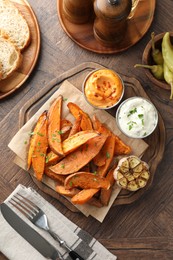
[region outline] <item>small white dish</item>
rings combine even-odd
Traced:
[[[144,138],[150,135],[155,129],[158,123],[158,114],[157,110],[153,104],[148,100],[144,98],[140,97],[131,97],[122,102],[118,108],[116,114],[116,121],[119,128],[126,136],[133,138]]]

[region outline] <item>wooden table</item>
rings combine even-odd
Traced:
[[[19,183],[35,188],[38,192],[72,221],[91,234],[121,260],[126,259],[173,259],[173,179],[172,175],[173,161],[173,101],[169,100],[170,92],[159,88],[153,85],[146,76],[143,69],[135,69],[133,64],[141,63],[143,50],[150,38],[151,32],[159,33],[172,30],[173,12],[173,6],[172,1],[156,1],[156,8],[153,22],[150,28],[146,34],[136,45],[121,53],[108,55],[91,52],[80,47],[69,38],[63,30],[58,19],[56,1],[48,1],[44,0],[40,1],[28,0],[33,9],[37,17],[41,33],[41,51],[35,68],[30,76],[23,86],[9,96],[0,101],[0,134],[1,138],[0,153],[0,202],[3,202]],[[130,77],[134,77],[139,80],[148,95],[159,111],[164,121],[166,130],[166,139],[165,152],[162,160],[157,169],[152,186],[140,199],[133,203],[128,205],[120,205],[111,208],[103,223],[100,223],[91,217],[87,218],[80,213],[73,213],[57,200],[39,190],[28,174],[13,163],[14,155],[7,146],[9,142],[18,130],[19,126],[19,112],[22,106],[42,89],[54,78],[81,63],[88,61],[97,62]],[[0,259],[6,259],[1,253]]]

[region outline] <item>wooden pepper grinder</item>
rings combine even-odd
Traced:
[[[132,1],[130,0],[95,0],[94,3],[94,9],[96,16],[94,23],[93,29],[95,38],[102,44],[107,46],[111,46],[115,45],[120,42],[123,38],[126,31],[127,23],[127,18],[131,11],[132,5]]]
[[[77,24],[81,24],[89,22],[90,19],[92,19],[94,13],[93,6],[93,0],[63,0],[63,13],[66,18],[67,19],[71,22]]]

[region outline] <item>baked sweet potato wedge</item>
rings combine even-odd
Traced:
[[[105,143],[104,152],[103,157],[104,155],[105,160],[105,164],[101,166],[98,166],[97,170],[97,174],[100,176],[105,177],[106,174],[109,168],[114,156],[115,140],[115,135],[113,134],[111,134],[107,139]]]
[[[75,134],[64,140],[62,143],[63,154],[66,155],[72,152],[80,146],[87,142],[89,140],[99,135],[99,132],[97,132],[93,130],[85,130],[87,131],[82,131],[78,132]],[[46,162],[50,164],[49,165],[53,163],[53,162],[57,162],[63,157],[61,156],[60,156],[51,151],[52,152],[49,152],[46,158],[47,159]]]
[[[112,167],[114,168],[111,168],[105,178],[110,182],[110,188],[106,190],[105,189],[101,189],[100,194],[100,200],[102,204],[102,205],[107,206],[109,203],[112,192],[112,188],[115,182],[115,180],[113,175],[114,169],[117,167]]]
[[[115,136],[115,143],[114,156],[125,155],[126,155],[130,154],[132,150],[131,147],[126,144],[117,136]]]
[[[115,145],[114,156],[124,155],[132,153],[131,152],[131,147],[125,144],[119,137],[115,135]],[[98,131],[101,125],[102,127],[103,125],[97,117],[95,114],[93,117],[93,124],[94,130]],[[96,162],[95,160],[96,165],[101,166],[105,163],[101,161],[100,160],[98,165]],[[106,127],[108,131],[110,130],[105,126],[105,129]],[[99,157],[98,160],[100,159]]]
[[[97,131],[108,136],[108,137],[100,151],[93,159],[94,164],[97,166],[101,166],[105,165],[108,155],[108,151],[107,151],[109,148],[111,139],[110,136],[112,135],[110,130],[103,124],[100,122],[96,116],[96,114],[93,118],[94,124],[94,128],[98,130]]]
[[[62,119],[61,122],[61,128],[60,133],[61,131],[61,138],[63,142],[66,138],[68,138],[73,125],[72,124],[69,120],[65,119]]]
[[[61,138],[61,119],[62,101],[62,96],[60,95],[51,105],[48,112],[48,142],[50,147],[53,152],[59,155],[63,155],[62,143]]]
[[[45,163],[45,159],[48,146],[47,130],[48,124],[47,115],[47,111],[45,111],[40,117],[38,120],[34,131],[35,133],[33,137],[32,146],[33,144],[32,151],[32,157],[31,161],[33,169],[37,179],[40,181],[42,180],[42,177],[44,173]]]
[[[95,207],[99,208],[103,207],[103,205],[100,200],[93,196],[87,203],[88,204]]]
[[[98,131],[98,130],[102,125],[103,127],[103,125],[95,114],[94,114],[92,119],[93,123],[93,126],[94,130]]]
[[[41,115],[37,121],[36,125],[35,126],[34,130],[31,134],[30,142],[29,147],[28,155],[27,160],[27,169],[29,170],[31,166],[32,161],[32,157],[35,145],[36,139],[36,135],[38,131],[39,133],[38,128],[39,130],[40,126],[42,123],[43,118],[45,118],[46,112],[45,112],[42,114]]]
[[[72,123],[68,120],[66,119],[62,119],[61,122],[61,128],[60,133],[61,131],[61,136],[62,142],[66,139],[67,139],[70,133],[72,127]],[[57,163],[60,158],[61,158],[63,157],[56,154],[52,151],[50,150],[47,155],[46,158],[46,164],[49,165]]]
[[[71,202],[75,204],[84,204],[88,202],[99,190],[100,189],[84,189],[82,190],[72,197]]]
[[[51,171],[52,171],[57,174],[67,175],[78,171],[84,166],[92,160],[97,154],[100,150],[107,138],[107,136],[105,135],[100,135],[91,139],[84,144],[78,148],[73,152],[69,154],[58,163],[56,165],[52,166],[49,167]]]
[[[76,119],[73,125],[69,134],[69,137],[75,134],[80,131],[81,131],[81,126],[80,128],[82,117],[80,114]]]
[[[82,116],[81,122],[81,126],[80,124],[82,130],[91,130],[93,129],[92,122],[88,114],[84,112],[81,108],[74,103],[70,102],[67,105],[71,113],[76,119],[80,116]]]
[[[71,197],[72,197],[79,193],[81,191],[79,189],[75,188],[69,190],[65,189],[65,187],[61,185],[57,185],[55,188],[56,191],[60,194],[64,196]]]
[[[104,178],[101,177],[92,173],[84,172],[78,172],[73,174],[72,174],[67,177],[65,181],[64,186],[67,189],[71,189],[77,187],[79,187],[83,189],[98,189],[100,188],[109,189],[110,185],[110,182]]]
[[[53,165],[57,163],[58,163],[58,161],[62,158],[64,157],[56,154],[52,151],[51,151],[47,153],[46,158],[46,165],[48,166]]]
[[[82,131],[78,132],[75,134],[71,136],[65,140],[64,140],[62,144],[63,152],[66,156],[69,153],[73,152],[74,150],[85,143],[93,138],[98,136],[99,134],[100,133],[93,130],[85,130],[87,131]]]
[[[66,177],[65,175],[60,175],[56,174],[53,172],[47,167],[45,167],[45,171],[44,172],[47,176],[56,181],[61,182],[59,183],[64,184]]]

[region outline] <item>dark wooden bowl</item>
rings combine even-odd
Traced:
[[[143,64],[154,65],[154,62],[151,53],[152,50],[151,45],[151,41],[152,43],[151,39],[146,46],[143,53],[142,60]],[[168,84],[163,80],[159,80],[155,78],[149,69],[145,69],[146,74],[149,79],[157,86],[167,90],[170,90],[170,85]],[[163,37],[165,33],[166,32],[159,34],[154,37],[155,45],[155,47],[161,50],[161,46]],[[172,45],[173,43],[173,32],[170,32],[171,39]]]

